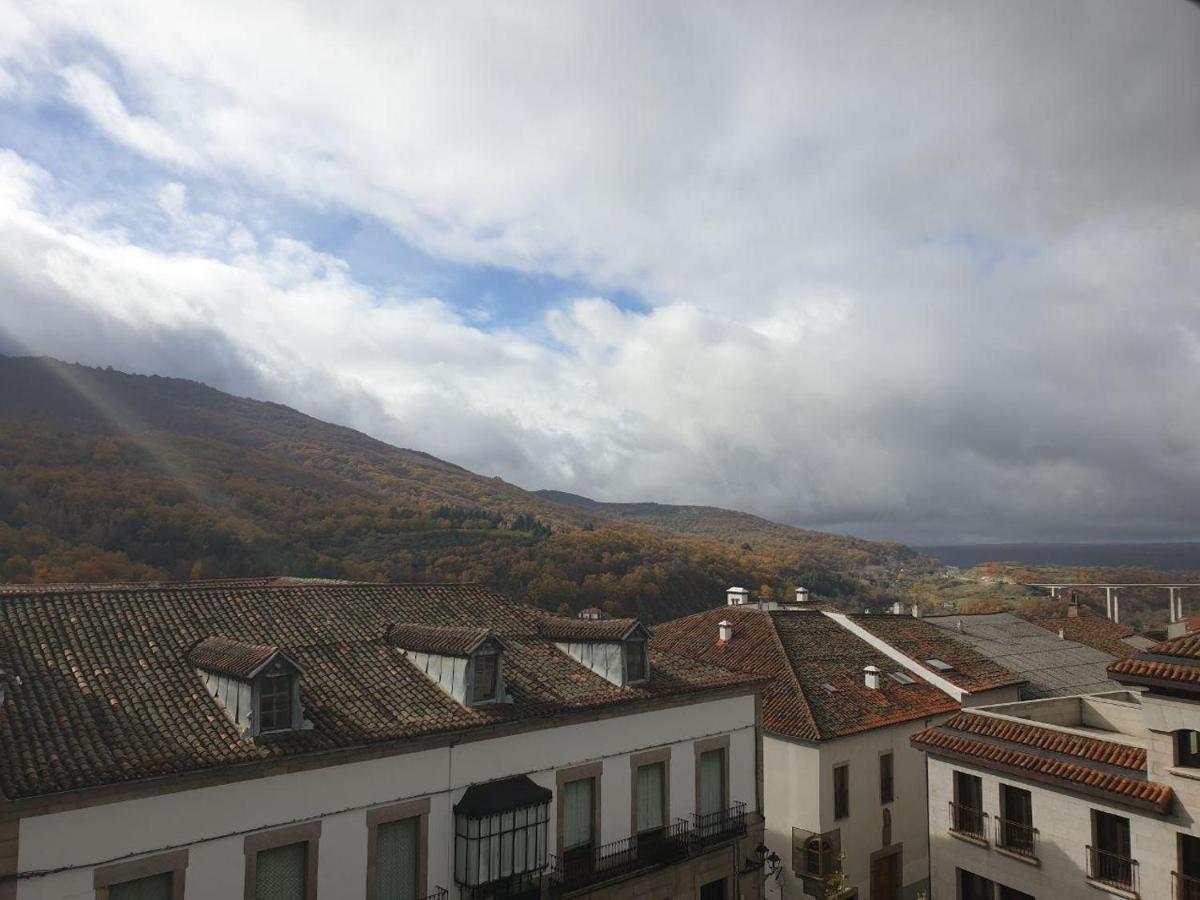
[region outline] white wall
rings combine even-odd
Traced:
[[[960,867],[1039,898],[1103,897],[1105,893],[1091,888],[1085,879],[1087,846],[1092,842],[1091,811],[1097,809],[1130,819],[1132,855],[1138,862],[1142,898],[1171,898],[1171,874],[1176,868],[1176,833],[1200,834],[1186,820],[1144,813],[1122,805],[1064,791],[957,762],[949,762],[930,756],[928,761],[931,820],[931,900],[956,900],[956,868]],[[1012,784],[1031,792],[1033,824],[1040,834],[1039,866],[1016,859],[994,848],[994,820],[999,814],[999,785]],[[953,800],[953,771],[965,771],[982,778],[984,810],[990,816],[988,848],[951,836],[949,803]]]
[[[243,896],[245,833],[319,818],[323,822],[319,851],[319,895],[330,900],[363,895],[366,875],[366,809],[404,799],[430,796],[429,885],[450,888],[454,897],[452,807],[470,784],[523,773],[554,791],[557,769],[602,759],[602,842],[628,837],[630,822],[630,753],[671,745],[671,817],[687,818],[694,812],[694,739],[730,734],[730,796],[753,810],[756,795],[754,697],[747,696],[718,700],[384,758],[28,818],[19,823],[19,871],[67,868],[63,873],[19,881],[17,900],[56,900],[93,897],[93,867],[128,857],[188,846],[187,897],[191,900],[227,900]],[[555,809],[551,803],[550,851],[554,853]]]
[[[791,874],[793,826],[820,834],[840,828],[847,887],[858,886],[860,897],[869,898],[870,854],[882,849],[883,811],[879,791],[879,755],[890,750],[893,754],[894,800],[889,806],[892,816],[892,845],[902,844],[903,863],[902,878],[906,896],[912,896],[928,877],[925,770],[923,754],[910,747],[909,736],[946,719],[943,715],[878,729],[819,744],[804,744],[768,735],[764,741],[764,771],[766,787],[766,844],[783,858],[785,897],[802,897],[802,881]],[[833,767],[849,762],[850,816],[836,821],[833,814]]]

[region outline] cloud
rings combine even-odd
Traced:
[[[21,9],[0,48],[8,95],[64,101],[130,157],[168,172],[146,200],[111,191],[102,210],[68,202],[69,186],[10,154],[0,165],[4,244],[0,249],[0,326],[32,350],[138,370],[199,374],[219,386],[276,399],[527,485],[562,487],[607,498],[720,503],[803,524],[907,539],[1197,537],[1200,381],[1200,181],[1194,175],[1200,136],[1200,15],[1186,3],[1022,2],[994,6],[782,3],[716,4],[431,5],[387,8],[347,2],[332,19],[318,6],[267,3],[206,6],[128,1],[95,8],[67,3]],[[235,205],[223,211],[201,201],[207,185],[301,201],[314,217],[348,211],[383,222],[404,240],[443,260],[579,279],[591,288],[519,332],[437,297],[390,293],[362,283],[345,261]],[[631,312],[605,298],[631,291],[648,306]],[[137,216],[155,223],[151,238],[115,223]]]

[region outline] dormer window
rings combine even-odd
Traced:
[[[505,693],[503,671],[503,652],[506,648],[502,640],[488,629],[456,626],[435,626],[412,623],[398,623],[388,627],[387,640],[403,652],[405,656],[444,691],[464,706],[473,707],[496,703],[511,702]]]
[[[645,681],[647,676],[646,645],[646,640],[630,640],[623,643],[625,678],[626,683],[635,683]]]
[[[280,674],[263,677],[259,683],[259,729],[264,732],[286,730],[292,728],[292,676]]]
[[[312,727],[304,721],[299,691],[300,671],[299,666],[276,646],[250,643],[222,637],[212,637],[199,642],[188,654],[189,660],[212,697],[219,703],[230,720],[248,737]]]
[[[553,641],[558,649],[615,685],[622,687],[646,682],[650,675],[647,651],[649,631],[635,619],[582,620],[548,616],[539,626],[539,632],[545,638]]]
[[[488,653],[478,653],[473,660],[473,672],[471,698],[471,703],[476,704],[496,700],[496,693],[498,666],[498,654]]]

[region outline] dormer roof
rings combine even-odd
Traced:
[[[428,625],[417,623],[395,623],[387,628],[386,638],[392,645],[404,650],[445,656],[466,657],[491,640],[502,649],[506,649],[504,642],[490,629],[465,626]]]
[[[636,618],[614,618],[602,620],[586,620],[561,617],[548,617],[538,626],[539,634],[548,640],[579,643],[610,642],[649,638],[649,632]]]
[[[188,661],[199,669],[243,680],[252,680],[278,658],[282,658],[293,669],[299,672],[299,666],[276,646],[245,642],[219,636],[212,636],[201,641],[188,652]]]

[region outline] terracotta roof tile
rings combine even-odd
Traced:
[[[865,687],[863,669],[872,664],[887,672],[898,668],[893,661],[819,611],[797,610],[764,611],[749,607],[725,606],[655,626],[655,645],[666,651],[772,679],[763,692],[764,728],[804,740],[824,740],[959,709],[958,703],[938,689],[918,679],[911,685],[900,685],[884,675],[877,690]],[[734,625],[732,641],[720,643],[717,624],[725,618]]]
[[[250,678],[264,665],[281,652],[277,646],[242,642],[218,636],[213,636],[203,640],[190,650],[187,657],[189,662],[197,668],[242,679]]]
[[[1132,628],[1113,622],[1105,617],[1081,610],[1080,616],[1074,617],[1034,618],[1029,620],[1040,627],[1056,634],[1062,630],[1066,639],[1101,651],[1117,658],[1133,656],[1138,652],[1136,648],[1126,643],[1121,639],[1133,636],[1135,632]]]
[[[394,624],[388,627],[386,634],[387,639],[392,645],[405,650],[451,656],[466,656],[488,638],[491,632],[486,628],[463,626],[429,625],[408,622]]]
[[[1071,735],[1053,728],[998,719],[971,713],[960,713],[943,724],[920,732],[910,738],[913,746],[935,753],[971,759],[983,765],[1070,787],[1085,787],[1090,790],[1164,811],[1169,807],[1174,793],[1169,786],[1147,781],[1145,775],[1145,751],[1136,747]],[[1125,769],[1128,775],[1112,770]]]
[[[967,644],[956,640],[944,631],[922,619],[909,616],[877,615],[850,615],[849,619],[921,665],[929,668],[927,660],[937,658],[952,666],[952,671],[933,671],[956,686],[973,693],[1004,687],[1024,684],[1026,680]]]
[[[1108,668],[1110,677],[1122,683],[1139,684],[1150,682],[1169,682],[1184,688],[1200,686],[1200,634],[1193,633],[1166,640],[1131,658],[1119,660]]]
[[[518,720],[548,720],[575,710],[610,707],[739,687],[753,690],[755,679],[714,666],[650,650],[651,680],[619,688],[570,658],[537,632],[545,613],[513,603],[477,585],[236,582],[50,590],[0,596],[0,651],[5,691],[0,713],[0,793],[11,799],[230,765],[492,726]],[[301,670],[300,694],[311,729],[250,739],[241,736],[203,686],[187,653],[215,635],[244,646],[279,647]],[[385,632],[396,621],[495,632],[505,644],[505,682],[515,702],[471,709],[456,703],[391,644]]]
[[[556,616],[547,616],[539,625],[539,633],[548,640],[565,641],[618,641],[641,624],[637,620],[630,618],[613,618],[597,620],[574,619]]]

